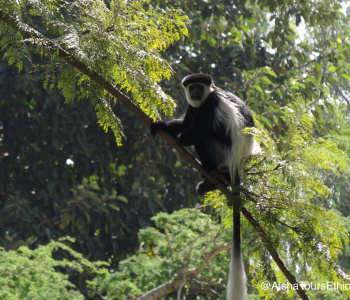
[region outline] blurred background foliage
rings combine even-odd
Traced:
[[[152,224],[151,217],[161,211],[170,213],[184,207],[193,207],[202,201],[195,194],[195,185],[200,176],[159,139],[151,139],[148,129],[131,113],[120,106],[118,110],[126,138],[121,147],[117,147],[113,134],[105,131],[98,125],[94,106],[84,101],[66,103],[57,88],[49,90],[43,88],[43,75],[39,72],[31,72],[31,65],[42,61],[41,56],[33,56],[31,62],[25,61],[21,73],[4,60],[0,62],[0,245],[8,249],[15,249],[22,244],[33,247],[63,236],[74,236],[77,242],[72,247],[91,260],[111,260],[112,267],[116,267],[120,261],[138,248],[137,231]],[[162,83],[163,89],[178,103],[177,116],[184,111],[186,101],[180,83],[183,77],[190,73],[202,71],[213,75],[216,85],[234,92],[258,115],[272,136],[283,136],[284,125],[281,110],[297,94],[311,105],[311,112],[315,117],[314,136],[336,140],[340,148],[349,154],[350,66],[350,28],[348,22],[349,10],[345,1],[324,0],[320,1],[238,1],[162,1],[152,0],[146,5],[180,8],[189,16],[188,26],[189,36],[162,53],[174,70],[173,78]],[[326,208],[336,209],[347,218],[350,212],[350,188],[348,174],[324,177],[332,193],[322,205]],[[350,267],[348,247],[341,257],[342,267],[347,271]],[[82,280],[76,277],[74,282],[83,287]],[[27,16],[35,27],[36,21],[34,17]]]

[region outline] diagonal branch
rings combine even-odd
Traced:
[[[243,214],[250,223],[255,229],[263,242],[267,248],[270,254],[288,281],[292,284],[298,295],[301,299],[306,300],[310,300],[306,293],[302,288],[302,287],[297,281],[295,277],[288,269],[283,262],[279,256],[277,252],[271,245],[267,236],[265,232],[261,226],[249,211],[244,207],[242,207],[242,212]]]
[[[51,53],[57,56],[84,74],[88,76],[121,102],[124,106],[136,115],[145,125],[149,127],[153,120],[147,115],[128,97],[119,90],[111,83],[107,81],[104,77],[76,59],[74,55],[26,24],[22,23],[18,17],[5,15],[0,8],[0,21],[6,24],[22,34],[25,38],[32,39],[32,43],[45,49]],[[220,191],[224,193],[228,200],[232,198],[232,194],[227,189],[225,184],[216,176],[208,173],[204,171],[201,165],[195,157],[183,147],[173,138],[163,131],[159,131],[159,135],[182,156],[200,173],[211,181]],[[273,258],[285,276],[292,285],[298,284],[294,276],[289,271],[282,261],[274,248],[270,246],[269,239],[262,227],[246,208],[242,207],[243,214],[248,220],[258,233]],[[182,283],[183,279],[183,275],[181,274],[171,281],[164,284],[162,289],[172,291]],[[186,276],[196,276],[202,271],[202,267],[196,269],[187,271]],[[307,300],[309,299],[304,291],[299,284],[299,289],[296,290],[300,298]],[[141,299],[157,299],[153,297],[147,298],[138,298]]]

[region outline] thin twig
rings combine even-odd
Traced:
[[[183,276],[183,280],[180,284],[178,288],[177,295],[177,300],[180,300],[181,298],[181,293],[182,289],[185,284],[187,280],[186,278],[186,274],[184,271]]]
[[[247,173],[252,169],[255,167],[256,167],[262,163],[268,158],[266,157],[265,157],[257,163],[252,166],[248,169],[243,172]]]
[[[269,170],[264,170],[257,172],[246,172],[247,175],[256,175],[269,173],[280,169],[283,167],[281,166],[283,165],[279,164],[274,168]]]
[[[167,227],[164,228],[164,229],[166,236],[167,243],[173,255],[175,255],[175,252],[171,244],[169,234]]]

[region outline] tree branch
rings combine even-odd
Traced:
[[[267,170],[263,170],[258,172],[244,172],[248,175],[255,175],[264,174],[275,171],[282,168],[282,165],[280,164],[278,164],[275,168]]]
[[[168,246],[171,251],[174,256],[175,254],[175,252],[171,244],[171,242],[169,236],[169,232],[166,226],[165,226],[164,230],[166,235],[166,238]]]
[[[219,246],[211,253],[206,257],[204,265],[200,267],[188,270],[182,270],[171,280],[157,287],[136,299],[139,300],[154,300],[158,299],[163,296],[175,291],[177,289],[178,289],[183,282],[185,277],[188,281],[189,280],[198,276],[210,263],[219,253],[225,250],[229,250],[232,247],[231,244],[224,244]]]
[[[22,23],[19,17],[6,15],[0,9],[0,20],[14,29],[21,33],[24,37],[33,39],[33,44],[37,46],[41,46],[89,77],[101,86],[124,105],[128,109],[136,115],[143,123],[149,127],[153,120],[147,115],[128,97],[115,87],[116,86],[106,80],[103,76],[89,68],[83,63],[77,60],[74,55],[26,24]],[[220,191],[224,193],[228,200],[232,199],[232,195],[218,177],[204,171],[201,165],[195,157],[183,147],[173,138],[162,130],[157,133],[160,136],[183,157],[201,174],[210,180]],[[242,207],[243,214],[257,231],[260,237],[267,247],[271,255],[285,276],[291,284],[297,284],[295,277],[289,271],[280,258],[277,252],[270,245],[268,236],[260,225],[246,208]],[[183,279],[183,275],[179,274],[176,278],[153,290],[138,299],[157,299],[156,295],[160,295],[160,289],[163,295],[172,292],[180,285]],[[199,268],[187,271],[186,277],[194,277],[204,270],[205,266]],[[301,299],[309,299],[299,285],[300,288],[296,291]],[[207,258],[206,264],[212,259]]]
[[[290,273],[290,272],[283,262],[280,258],[276,250],[270,244],[266,234],[261,226],[252,215],[245,207],[242,207],[242,212],[243,214],[255,229],[263,242],[267,248],[270,254],[282,272],[286,278],[292,285],[296,287],[296,286],[299,287],[295,289],[299,297],[304,300],[310,300],[303,289],[302,288],[297,281],[294,275]]]

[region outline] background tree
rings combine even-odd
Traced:
[[[83,294],[76,290],[74,285],[69,280],[69,275],[58,270],[68,270],[89,276],[106,273],[108,271],[102,268],[108,264],[99,262],[91,262],[83,257],[82,254],[75,252],[66,245],[65,242],[74,242],[74,240],[67,238],[57,242],[52,241],[44,246],[39,246],[36,250],[31,250],[26,246],[22,246],[17,250],[4,251],[4,249],[0,247],[0,280],[2,287],[0,294],[0,299],[84,299]],[[70,256],[70,260],[63,260],[55,258],[58,252],[64,252]]]
[[[310,110],[317,118],[315,133],[327,137],[331,134],[337,138],[342,149],[348,149],[347,143],[342,137],[347,135],[346,103],[333,100],[333,95],[347,97],[346,77],[348,70],[347,23],[340,13],[338,2],[321,2],[309,4],[285,1],[277,4],[263,1],[253,4],[244,1],[234,2],[228,1],[218,5],[209,2],[193,4],[189,2],[180,4],[191,17],[189,39],[181,45],[171,48],[167,53],[168,60],[175,62],[176,72],[175,81],[164,83],[165,89],[171,87],[173,98],[183,100],[181,89],[175,89],[185,72],[202,70],[213,74],[217,84],[225,88],[234,89],[262,118],[262,122],[276,137],[282,133],[285,125],[280,107],[291,101],[291,96],[297,91],[307,103],[311,103]],[[92,157],[88,155],[82,164],[88,171],[83,173],[79,163],[81,150],[73,157],[70,151],[59,160],[53,155],[52,163],[40,182],[45,188],[32,188],[28,182],[19,180],[15,175],[27,172],[32,186],[38,182],[30,171],[38,169],[39,162],[29,171],[25,171],[33,160],[24,149],[28,149],[38,157],[39,149],[32,143],[18,151],[21,155],[9,157],[12,152],[2,147],[3,157],[17,163],[20,173],[5,169],[4,178],[9,178],[9,184],[4,184],[3,216],[14,209],[3,228],[7,230],[4,240],[16,245],[31,237],[39,237],[38,243],[62,234],[62,230],[81,235],[85,233],[80,246],[87,255],[97,258],[111,255],[111,244],[114,254],[120,255],[121,238],[137,231],[130,225],[144,225],[151,213],[144,209],[146,202],[151,212],[163,208],[160,199],[172,198],[172,202],[164,208],[171,210],[182,203],[189,205],[195,202],[193,187],[184,182],[193,182],[188,167],[184,167],[186,176],[184,181],[179,181],[181,177],[176,168],[182,165],[178,158],[156,145],[157,141],[149,141],[147,136],[126,148],[129,153],[134,149],[142,149],[132,157],[118,153],[118,161],[111,155],[102,155],[101,144],[114,148],[111,139],[101,138],[105,143],[97,143]],[[107,20],[101,20],[99,13],[105,9],[101,3],[87,13],[87,17],[65,29],[62,14],[73,15],[75,21],[79,19],[76,8],[83,10],[90,7],[85,3],[70,1],[51,16],[48,5],[39,15],[48,25],[49,33],[63,33],[63,37],[58,41],[63,48],[73,53],[91,68],[105,74],[108,80],[119,73],[118,82],[125,87],[135,87],[134,94],[136,100],[142,97],[149,101],[144,108],[147,113],[156,114],[152,106],[161,103],[152,96],[152,91],[159,92],[158,88],[146,90],[150,84],[141,83],[145,69],[150,71],[147,75],[153,80],[160,79],[158,72],[164,67],[164,60],[157,64],[141,51],[135,51],[134,45],[152,22],[134,11],[140,11],[140,6],[132,7],[135,16],[131,23],[118,27],[118,34],[125,34],[126,39],[113,39],[114,45],[125,47],[115,53],[108,52],[107,41],[115,30]],[[96,84],[79,72],[80,81],[75,81],[74,70],[52,58],[46,70],[46,83],[51,84],[57,76],[50,71],[59,69],[59,82],[67,99],[88,97],[99,113],[101,124],[111,122],[113,130],[118,131],[120,124],[99,100],[112,101]],[[348,188],[348,179],[340,172],[335,176],[342,179],[343,185],[337,184],[329,173],[324,175],[332,189],[338,192],[327,198],[322,198],[322,206],[334,209],[334,201],[346,208],[346,192]],[[1,29],[3,36],[2,44],[12,63],[25,48],[20,48],[14,33],[4,25]],[[53,169],[58,175],[70,174],[71,181],[63,185],[63,198],[58,192],[57,202],[51,201],[54,197],[51,191],[46,198],[46,202],[36,200],[37,190],[45,192],[62,180],[66,180],[66,176],[50,175]],[[134,122],[124,110],[127,121],[123,123],[131,129],[137,138],[145,133],[139,122]],[[158,51],[164,45],[157,39],[144,47],[143,51]],[[26,112],[36,102],[26,98],[23,116],[31,117],[36,109]],[[297,35],[295,28],[304,24],[306,44]],[[108,162],[109,172],[95,158],[97,151]],[[28,225],[41,224],[34,232],[32,226],[22,226],[20,221],[29,217]],[[138,72],[130,72],[130,64],[140,60],[147,64],[134,66]],[[4,12],[18,5],[5,0],[3,8]],[[93,126],[83,121],[79,130],[85,133]],[[138,203],[115,205],[114,201],[126,201],[123,196]],[[116,225],[115,218],[129,216],[121,227]],[[116,62],[125,63],[125,68],[109,69]],[[21,193],[14,199],[13,192],[19,190],[17,182],[21,183]],[[121,185],[114,191],[116,183],[133,182],[130,186]],[[318,34],[318,27],[321,33],[332,28],[332,35]],[[3,134],[3,142],[7,138],[11,145],[11,134]],[[158,151],[146,152],[148,144]],[[285,150],[287,143],[279,143],[280,150]],[[143,68],[151,66],[160,67],[156,71]],[[169,36],[162,36],[157,33],[167,44]],[[3,123],[3,132],[9,128],[8,123]],[[32,23],[30,15],[24,14],[25,19]],[[105,53],[100,57],[93,57],[93,53]],[[95,18],[95,26],[90,26],[91,18]],[[160,5],[168,6],[172,2],[161,2]],[[73,82],[82,89],[74,90]],[[76,123],[76,115],[72,114],[72,121]],[[15,229],[13,224],[18,224],[21,230]],[[124,48],[132,51],[123,54]],[[142,182],[144,178],[150,178],[146,183]],[[124,208],[121,212],[115,211],[120,207]],[[35,218],[29,214],[36,211]],[[12,42],[13,47],[8,47],[8,42]],[[118,133],[116,142],[121,142]],[[130,168],[135,164],[140,168]],[[80,110],[81,101],[76,107]]]

